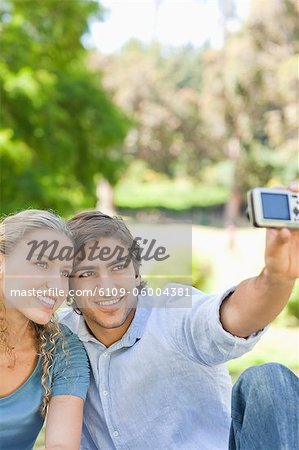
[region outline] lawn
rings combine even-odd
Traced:
[[[181,211],[200,206],[204,207],[208,206],[212,206],[225,203],[228,197],[228,190],[222,187],[215,186],[207,188],[207,186],[197,183],[193,183],[185,179],[179,179],[175,181],[165,180],[160,180],[153,183],[141,183],[132,179],[128,179],[119,183],[115,189],[115,203],[117,207],[126,208],[166,208],[177,211]]]

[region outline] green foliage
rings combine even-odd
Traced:
[[[156,43],[149,46],[133,41],[127,44],[120,53],[106,57],[92,54],[91,65],[103,70],[105,84],[117,102],[134,119],[134,125],[124,147],[133,160],[137,158],[146,161],[151,169],[171,177],[191,176],[208,184],[223,186],[230,190],[232,207],[227,207],[231,214],[237,214],[248,189],[258,185],[287,184],[298,175],[297,132],[297,72],[298,46],[297,8],[295,0],[278,0],[274,2],[253,0],[250,17],[238,33],[228,34],[223,49],[217,50],[206,48],[199,50],[188,47],[181,49],[164,49]],[[226,161],[225,183],[220,174],[218,178],[207,176],[212,166],[219,164]]]
[[[229,371],[234,382],[238,376],[248,368],[255,365],[264,364],[272,362],[278,362],[295,371],[298,371],[298,361],[296,356],[296,352],[288,352],[284,349],[278,351],[274,346],[266,348],[263,352],[255,353],[251,352],[242,357],[228,362]]]
[[[204,292],[208,292],[211,290],[212,276],[213,275],[212,266],[211,262],[203,259],[200,259],[193,254],[192,261],[192,286]]]
[[[143,45],[135,41],[130,41],[119,54],[106,57],[94,54],[91,59],[91,65],[104,71],[104,82],[113,95],[117,103],[133,118],[134,126],[126,142],[126,151],[131,155],[131,159],[136,158],[146,161],[152,170],[166,174],[170,177],[181,176],[191,171],[195,160],[198,168],[208,160],[214,149],[208,148],[201,122],[200,101],[199,95],[201,83],[201,53],[189,46],[182,49],[166,50],[156,43],[148,46]]]
[[[298,374],[299,367],[298,362],[298,353],[295,348],[298,344],[298,330],[293,328],[287,328],[274,326],[272,325],[269,331],[265,334],[254,348],[254,349],[239,358],[228,361],[228,367],[233,380],[234,381],[243,371],[252,366],[272,362],[277,362],[286,366]]]
[[[2,104],[2,128],[0,132],[1,184],[1,208],[4,213],[28,206],[57,208],[67,214],[75,209],[93,206],[95,202],[95,184],[102,175],[113,185],[122,177],[127,164],[140,160],[146,161],[148,178],[141,186],[122,179],[116,193],[116,201],[119,206],[149,206],[157,204],[176,209],[181,209],[203,204],[225,202],[229,191],[232,207],[227,210],[237,213],[246,191],[256,185],[286,184],[298,175],[297,132],[297,90],[298,29],[296,25],[297,7],[295,0],[278,0],[272,3],[253,0],[250,17],[238,33],[228,34],[224,47],[216,51],[206,47],[200,50],[187,46],[181,49],[166,49],[157,44],[145,45],[132,40],[118,54],[107,56],[86,52],[81,41],[87,31],[90,18],[101,19],[103,13],[97,2],[47,0],[40,2],[21,0],[3,0],[0,7],[1,58],[0,67],[0,84]],[[182,185],[181,179],[191,177],[208,187],[205,193],[190,182],[191,188]],[[179,180],[173,193],[164,176],[159,178],[156,172]],[[131,131],[123,141],[130,126]],[[150,189],[150,183],[158,185]],[[126,117],[118,108],[125,111]]]
[[[115,191],[115,203],[117,207],[128,208],[166,208],[179,211],[185,210],[199,206],[204,207],[217,205],[225,203],[228,196],[228,191],[225,187],[215,185],[208,188],[205,184],[201,184],[193,180],[180,177],[172,180],[165,176],[152,170],[145,164],[140,161],[135,161],[124,175],[116,186]]]
[[[232,199],[235,193],[240,193],[245,199],[245,192],[254,186],[281,183],[287,184],[298,176],[297,107],[296,91],[298,82],[296,64],[299,46],[297,20],[297,2],[293,0],[278,0],[274,2],[253,0],[249,19],[237,34],[229,35],[222,50],[216,51],[206,51],[203,58],[206,63],[206,68],[203,72],[203,91],[205,100],[202,111],[203,121],[209,133],[214,136],[214,146],[220,150],[219,156],[228,159],[232,168],[231,187]]]
[[[287,307],[288,314],[296,319],[297,325],[298,327],[299,323],[299,284],[298,279],[295,287],[289,300]]]
[[[86,52],[81,43],[82,35],[86,32],[89,16],[101,18],[101,9],[96,2],[46,0],[42,2],[8,0],[1,2],[0,11],[1,52],[0,81],[2,105],[0,141],[1,173],[1,213],[27,207],[55,208],[64,214],[77,208],[91,206],[95,203],[95,189],[96,175],[103,174],[111,183],[115,182],[125,164],[125,159],[120,147],[128,129],[129,121],[112,102],[101,85],[101,76],[86,69]]]

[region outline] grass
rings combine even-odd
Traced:
[[[177,211],[182,211],[199,206],[203,207],[212,206],[225,203],[227,199],[228,195],[227,189],[215,186],[207,188],[207,186],[185,180],[180,180],[174,181],[162,179],[153,183],[142,183],[130,179],[123,181],[116,186],[115,193],[115,203],[117,207],[124,208],[165,208]]]
[[[299,333],[297,328],[288,328],[271,325],[269,329],[266,333],[251,351],[243,356],[228,362],[228,367],[233,380],[234,381],[243,371],[252,366],[272,362],[276,362],[286,366],[296,373],[299,374],[299,350],[298,343]]]

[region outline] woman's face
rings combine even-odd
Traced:
[[[73,263],[69,258],[73,245],[69,238],[62,233],[52,230],[41,230],[43,229],[26,233],[23,238],[17,243],[12,251],[7,255],[3,256],[1,261],[2,269],[0,283],[0,294],[4,299],[6,308],[13,308],[21,313],[30,320],[39,324],[44,324],[48,323],[53,313],[63,302],[66,299],[69,287],[69,281],[68,277],[71,272]],[[32,241],[37,241],[36,246],[44,241],[47,241],[48,248],[41,252],[42,244],[33,251],[33,246]],[[48,247],[54,240],[54,244]]]

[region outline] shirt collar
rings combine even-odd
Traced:
[[[142,336],[144,332],[148,318],[151,312],[151,309],[147,307],[142,307],[139,302],[138,302],[135,314],[133,319],[127,331],[123,337],[127,335],[136,340],[140,339]]]
[[[76,332],[76,333],[81,341],[86,342],[94,342],[99,343],[99,342],[90,332],[87,326],[83,316],[82,314],[79,315],[78,326]]]

